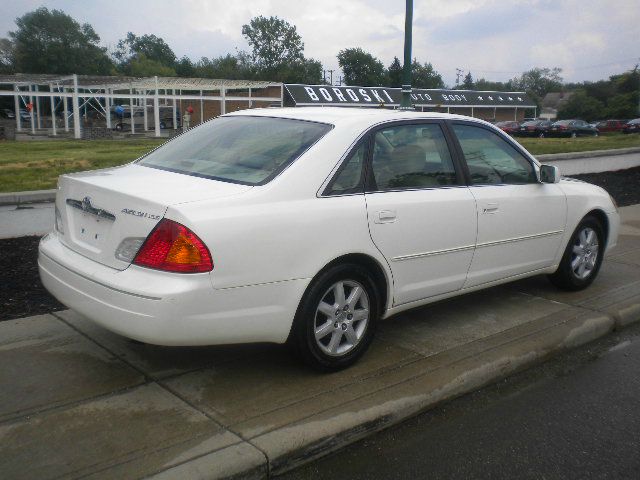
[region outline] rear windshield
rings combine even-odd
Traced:
[[[331,129],[331,125],[298,120],[264,117],[238,116],[234,117],[220,117],[191,130],[162,146],[139,161],[141,165],[184,174],[243,184],[254,185],[264,184],[268,182],[309,148]]]

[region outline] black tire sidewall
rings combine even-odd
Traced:
[[[312,281],[304,295],[294,319],[290,343],[305,362],[315,369],[320,371],[327,372],[340,370],[353,364],[363,355],[368,348],[374,336],[380,311],[380,297],[378,289],[369,272],[358,264],[343,264],[332,267],[321,273]],[[341,280],[355,280],[364,287],[369,298],[369,319],[364,336],[358,345],[347,353],[341,356],[331,356],[324,353],[316,343],[314,332],[314,325],[317,306],[327,290],[335,283]]]

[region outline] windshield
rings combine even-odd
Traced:
[[[196,176],[251,185],[265,184],[297,158],[331,129],[331,125],[298,120],[264,117],[237,116],[235,117],[220,117],[191,130],[162,146],[139,161],[140,165]]]

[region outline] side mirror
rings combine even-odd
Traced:
[[[558,183],[561,177],[560,172],[558,167],[550,165],[544,165],[544,164],[540,166],[540,183]]]

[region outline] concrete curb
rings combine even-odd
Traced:
[[[582,309],[576,317],[566,319],[566,312],[560,312],[537,322],[537,328],[530,324],[476,342],[471,348],[467,345],[429,359],[433,365],[415,377],[340,407],[341,415],[332,410],[318,419],[272,431],[249,441],[267,455],[269,475],[278,475],[337,450],[342,447],[432,408],[441,403],[493,383],[514,373],[531,367],[553,356],[597,339],[611,332],[624,323],[610,315]],[[625,315],[624,326],[640,320],[640,310],[636,310],[633,316]],[[247,474],[255,473],[255,466]]]
[[[542,162],[547,161],[554,161],[587,158],[591,158],[607,156],[623,155],[635,153],[640,153],[640,147],[631,147],[629,148],[606,150],[587,151],[583,152],[576,152],[553,154],[549,154],[535,155],[535,158]]]
[[[52,189],[50,190],[46,190],[26,191],[20,192],[0,193],[0,206],[9,205],[14,205],[36,203],[54,202],[57,189]]]

